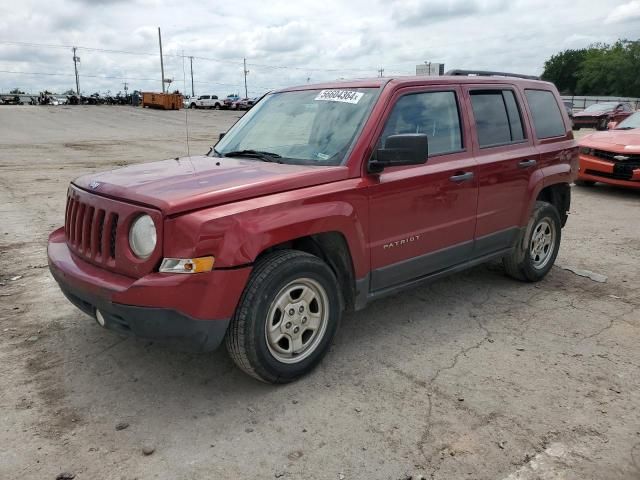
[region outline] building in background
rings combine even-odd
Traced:
[[[439,76],[444,75],[444,64],[442,63],[429,62],[425,62],[422,64],[416,65],[416,76]]]

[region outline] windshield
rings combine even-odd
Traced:
[[[348,90],[310,90],[286,92],[270,94],[258,103],[237,123],[230,130],[215,147],[214,153],[224,156],[233,152],[252,151],[267,153],[278,158],[279,162],[325,165],[337,165],[342,162],[371,109],[379,89],[369,88],[353,88]]]
[[[598,104],[594,104],[588,107],[583,111],[587,112],[603,112],[607,111],[612,110],[619,104],[616,103],[602,103]]]
[[[640,128],[640,112],[636,112],[617,125],[614,129],[631,129]]]

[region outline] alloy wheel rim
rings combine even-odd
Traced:
[[[530,255],[534,268],[539,270],[545,268],[549,262],[553,254],[556,233],[554,224],[547,217],[538,222],[534,228],[530,244]]]
[[[317,281],[309,278],[301,278],[288,283],[278,292],[270,306],[265,324],[265,336],[268,349],[275,359],[283,363],[292,364],[300,362],[310,356],[318,347],[327,328],[329,312],[329,303],[326,291]]]

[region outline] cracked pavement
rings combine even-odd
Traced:
[[[573,203],[557,263],[606,275],[608,280],[601,284],[557,267],[539,284],[523,284],[506,277],[499,263],[493,263],[378,301],[363,311],[346,315],[329,355],[312,374],[294,384],[276,387],[259,383],[238,371],[223,350],[195,356],[104,331],[65,300],[46,269],[46,237],[63,219],[66,185],[75,176],[130,163],[184,155],[184,112],[166,112],[118,107],[24,107],[0,107],[0,218],[0,442],[0,478],[55,479],[60,472],[72,472],[76,479],[198,479],[202,478],[367,479],[401,479],[413,474],[435,479],[640,479],[640,300],[637,293],[640,276],[640,193],[603,186],[572,189]],[[205,152],[213,139],[238,118],[233,112],[190,111],[191,152]],[[152,456],[141,453],[146,444],[156,449]],[[118,422],[128,422],[128,428],[116,430]]]

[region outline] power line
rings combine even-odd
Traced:
[[[351,68],[347,67],[341,68],[322,68],[302,67],[287,65],[275,65],[251,62],[247,62],[246,66],[271,69],[285,69],[302,71],[331,72],[371,72],[375,70],[374,68],[362,67]],[[74,47],[80,50],[107,53],[146,56],[156,56],[157,54],[149,52],[145,52],[109,49],[95,47],[79,46]],[[26,42],[0,41],[0,44],[38,48],[75,48],[69,45]],[[195,59],[233,65],[243,65],[244,67],[245,62],[236,61],[214,57],[196,56],[191,56]],[[184,54],[178,54],[164,53],[163,57],[181,58]]]
[[[157,79],[136,77],[87,74],[82,75],[87,78],[109,79],[133,81],[157,82]],[[21,75],[44,76],[52,76],[73,77],[75,74],[52,72],[30,72],[10,70],[0,70],[1,73]],[[193,83],[234,87],[242,86],[239,82],[234,84],[219,82],[198,81],[194,81]],[[276,87],[269,87],[260,85],[256,85],[255,87],[266,90],[272,90]]]

